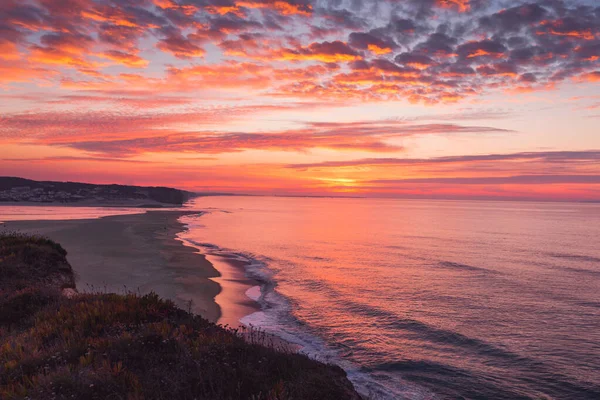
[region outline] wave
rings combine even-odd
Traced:
[[[384,347],[379,347],[378,336],[371,343],[368,336],[361,337],[343,329],[331,330],[326,326],[312,321],[309,315],[304,321],[294,316],[295,300],[281,295],[278,284],[287,274],[276,275],[283,260],[221,248],[211,243],[193,243],[204,251],[244,261],[247,276],[261,283],[247,291],[247,296],[260,304],[261,310],[245,317],[240,321],[246,325],[252,325],[299,346],[302,352],[316,359],[341,366],[360,392],[374,399],[433,399],[438,394],[441,398],[498,399],[528,399],[561,398],[600,399],[600,388],[591,383],[594,379],[575,373],[573,368],[560,369],[564,360],[554,363],[537,350],[515,346],[474,334],[478,330],[462,329],[458,332],[453,325],[439,327],[428,320],[386,309],[379,303],[361,302],[361,297],[351,297],[342,286],[333,285],[307,274],[294,276],[294,290],[298,289],[298,293],[318,293],[327,296],[328,305],[355,316],[366,329],[377,328],[384,340],[407,344],[404,351],[391,352]],[[441,276],[446,277],[449,271],[462,271],[458,278],[472,277],[476,280],[497,280],[519,286],[521,281],[509,281],[510,274],[474,265],[445,261],[443,255],[436,259],[429,253],[422,264],[433,274],[437,268]],[[557,259],[596,263],[599,258],[574,254],[554,253],[539,263],[545,267],[563,268],[552,264],[561,264]],[[300,264],[310,260],[316,263],[334,261],[317,256],[296,258]],[[579,273],[596,273],[586,269],[563,267]],[[593,300],[580,304],[589,307],[598,307],[599,303]],[[377,286],[370,287],[364,289],[363,298],[369,297],[369,290],[378,290]],[[403,250],[402,246],[381,246],[382,249]],[[422,353],[409,354],[411,347],[424,349]],[[430,351],[436,352],[444,357],[429,357]],[[462,297],[451,297],[459,303]],[[438,299],[446,299],[440,293]],[[390,294],[389,301],[396,300]],[[453,259],[450,254],[445,260]],[[569,298],[570,303],[578,300]]]
[[[346,338],[339,334],[336,340],[348,343],[355,353],[369,353],[369,359],[362,359],[359,363],[364,366],[360,371],[371,373],[375,371],[384,372],[397,372],[405,379],[421,384],[428,380],[439,380],[435,384],[426,386],[439,392],[440,387],[448,387],[448,381],[462,379],[461,383],[455,386],[456,393],[448,393],[443,389],[441,394],[471,398],[465,395],[465,388],[479,386],[478,390],[472,392],[473,398],[540,398],[549,397],[541,393],[533,394],[524,389],[521,393],[514,388],[525,387],[533,381],[550,393],[563,393],[565,398],[597,399],[600,389],[592,384],[578,381],[577,377],[562,374],[539,360],[513,352],[480,339],[465,335],[458,332],[439,328],[414,319],[400,318],[394,314],[379,308],[345,299],[342,306],[349,312],[359,314],[367,321],[373,321],[383,332],[388,332],[396,338],[404,332],[404,336],[419,342],[421,346],[428,347],[427,343],[433,343],[442,345],[462,359],[476,360],[469,370],[457,370],[454,366],[443,364],[417,364],[422,361],[402,361],[373,365],[373,360],[389,358],[387,354],[377,354],[371,349],[365,349],[352,338]],[[496,374],[485,377],[485,370],[495,371],[497,368],[513,370],[517,374],[511,383],[501,382],[496,385],[488,384],[498,379]],[[402,367],[416,367],[423,366],[426,372],[431,373],[437,371],[437,376],[430,375],[424,377],[425,381],[417,379],[420,375],[417,368],[406,374]]]
[[[200,246],[211,253],[244,261],[247,276],[260,282],[260,287],[249,289],[249,297],[261,304],[261,310],[245,317],[241,321],[244,325],[256,327],[300,347],[301,352],[321,361],[340,365],[360,392],[374,399],[396,399],[400,398],[421,399],[436,398],[428,388],[439,390],[439,385],[448,387],[451,395],[452,385],[448,385],[448,380],[461,381],[455,388],[455,394],[465,393],[464,386],[472,387],[476,381],[478,388],[473,390],[474,397],[493,394],[497,398],[520,398],[519,394],[488,383],[480,384],[477,377],[466,371],[461,372],[449,365],[424,366],[420,371],[415,361],[392,362],[374,367],[363,366],[369,361],[356,359],[353,354],[362,350],[360,345],[350,338],[337,337],[337,343],[327,343],[304,322],[294,317],[293,312],[294,301],[282,295],[276,290],[277,284],[274,271],[270,269],[267,259],[253,254],[223,249],[213,244],[190,241],[195,245]],[[382,309],[352,301],[324,282],[305,278],[301,284],[308,291],[325,291],[348,311],[372,319],[388,332],[411,332],[419,341],[440,344],[454,349],[457,354],[463,355],[467,352],[484,359],[491,365],[499,366],[507,362],[533,366],[536,362],[478,339],[455,332],[434,327],[418,320],[401,318]],[[445,267],[479,272],[488,270],[463,264],[442,262]],[[433,385],[429,383],[436,380],[440,381]],[[398,373],[403,377],[400,381]]]
[[[570,267],[565,266],[561,266],[557,268],[565,271],[572,272],[573,272],[581,274],[585,274],[590,275],[596,277],[600,277],[600,270],[590,270],[582,268]]]
[[[594,263],[599,263],[600,265],[600,258],[591,256],[565,253],[547,253],[548,256],[555,258],[564,259],[568,259],[576,261],[580,261]]]
[[[600,396],[600,389],[597,385],[581,382],[561,374],[545,370],[538,371],[532,370],[526,371],[519,367],[513,376],[500,379],[481,370],[473,371],[432,361],[416,360],[400,360],[363,368],[363,371],[372,374],[380,371],[389,373],[393,372],[401,374],[404,379],[417,383],[426,387],[432,387],[444,398],[479,399],[547,399],[556,398],[590,400],[597,400]],[[534,379],[546,389],[533,390],[528,384]]]
[[[360,367],[344,358],[343,345],[333,346],[327,343],[317,335],[303,322],[294,317],[292,310],[294,301],[280,294],[276,289],[277,283],[274,277],[275,273],[268,265],[269,258],[247,253],[225,249],[210,243],[200,242],[186,238],[189,243],[210,253],[237,259],[244,262],[247,276],[259,282],[260,286],[247,289],[246,296],[259,303],[261,310],[242,318],[240,322],[245,325],[260,329],[269,334],[273,334],[290,343],[299,347],[302,353],[323,362],[336,364],[343,368],[359,392],[373,400],[402,399],[433,399],[432,395],[426,390],[407,383],[399,385],[397,381],[390,384],[389,380],[373,377],[361,371]]]
[[[497,272],[485,268],[458,263],[454,262],[446,261],[442,261],[438,263],[437,262],[436,266],[441,268],[445,268],[455,270],[484,273],[495,273]]]
[[[365,372],[372,372],[380,371],[401,373],[405,379],[427,386],[434,387],[442,392],[443,398],[478,399],[487,399],[491,398],[498,399],[530,399],[534,398],[526,393],[506,389],[502,384],[489,377],[475,377],[469,371],[429,361],[405,360],[381,364],[375,367],[365,368]]]
[[[344,300],[344,308],[353,313],[360,314],[370,320],[372,320],[386,332],[393,332],[397,335],[400,332],[409,332],[415,335],[419,341],[434,343],[453,346],[456,351],[463,355],[466,350],[481,356],[490,357],[521,362],[527,362],[526,358],[517,354],[488,343],[482,340],[464,335],[458,332],[438,328],[418,320],[406,318],[401,318],[397,315],[376,307],[348,300]]]

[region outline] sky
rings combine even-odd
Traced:
[[[168,186],[191,190],[256,194],[400,197],[600,201],[600,7],[596,1],[362,0],[1,0],[0,5],[0,175],[35,179]]]

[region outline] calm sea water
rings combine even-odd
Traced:
[[[189,227],[188,238],[208,249],[234,253],[252,261],[246,273],[264,282],[261,287],[248,290],[262,305],[262,311],[245,317],[242,322],[255,325],[302,345],[304,351],[318,358],[341,364],[359,389],[377,398],[558,399],[600,399],[600,204],[588,204],[399,200],[242,197],[199,198],[190,206],[210,211],[201,217],[185,217]]]

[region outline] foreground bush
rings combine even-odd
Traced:
[[[48,255],[40,265],[38,257],[23,259],[18,250],[27,245],[22,240],[0,235],[0,254],[15,254],[0,261],[0,273],[4,271],[8,263],[39,272],[31,277],[31,286],[23,287],[23,276],[17,272],[11,275],[13,282],[0,275],[0,398],[5,399],[316,399],[359,399],[342,369],[312,360],[303,355],[243,340],[237,332],[225,329],[180,309],[155,295],[82,294],[70,299],[60,294],[67,279],[44,279],[40,266],[45,263],[52,274],[63,267],[67,259]],[[32,240],[34,249],[60,253],[60,246]],[[73,276],[70,267],[65,276]]]

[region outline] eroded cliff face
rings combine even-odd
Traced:
[[[27,236],[16,233],[2,233],[0,237],[0,290],[19,290],[24,288],[37,286],[47,289],[75,289],[75,274],[66,257],[67,251],[60,245],[46,238],[33,236]]]

